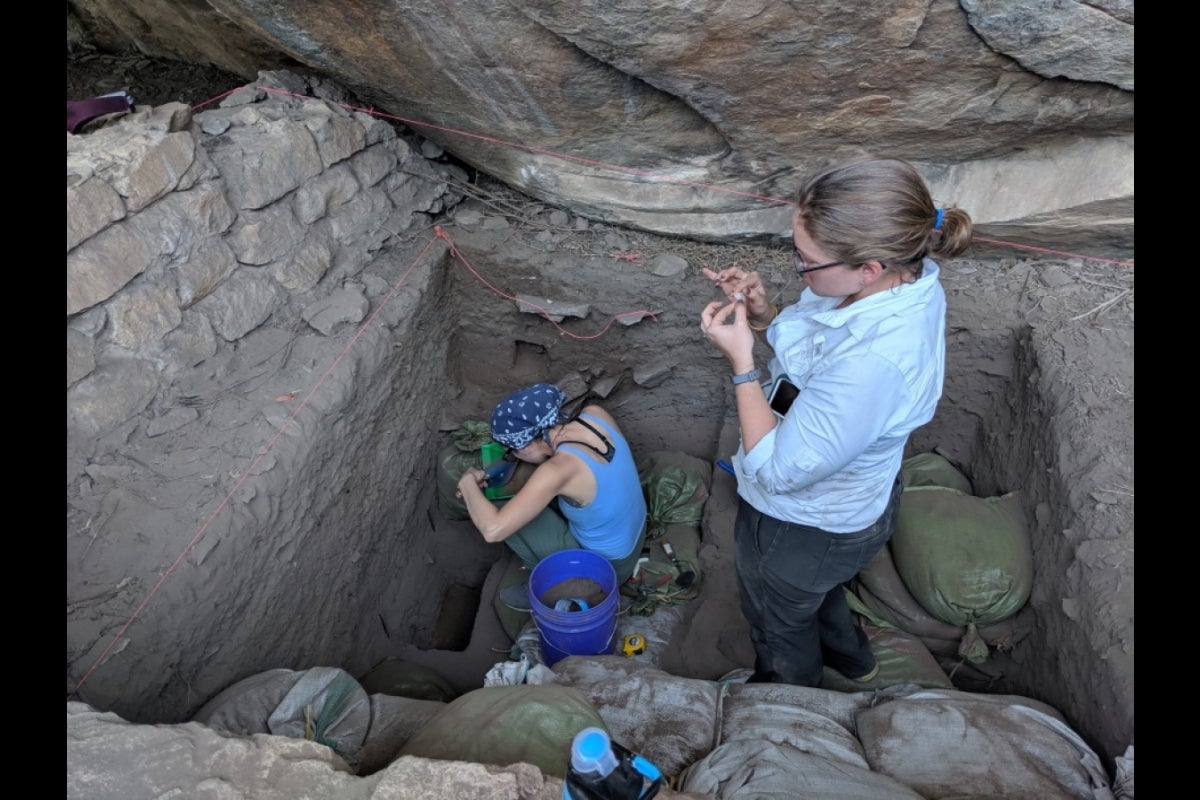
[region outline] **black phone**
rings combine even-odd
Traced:
[[[786,415],[799,393],[800,389],[785,376],[781,376],[773,382],[768,399],[772,411],[781,418]]]

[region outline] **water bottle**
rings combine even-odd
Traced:
[[[649,800],[656,795],[661,785],[661,772],[652,763],[611,740],[606,731],[598,727],[588,727],[580,731],[573,740],[570,762],[563,786],[563,800]]]

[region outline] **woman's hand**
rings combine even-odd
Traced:
[[[563,494],[573,474],[587,474],[590,478],[591,472],[580,458],[564,454],[560,457],[554,456],[537,465],[521,488],[499,506],[482,492],[487,474],[479,468],[469,468],[461,475],[457,485],[456,494],[461,497],[472,521],[486,542],[495,543],[503,541],[526,525],[553,502],[556,496]]]
[[[729,360],[735,374],[748,371],[754,368],[753,350],[754,344],[754,335],[747,322],[747,311],[746,304],[738,301],[729,302],[713,301],[706,306],[702,313],[701,328],[708,340],[714,344]]]
[[[707,268],[703,268],[704,274],[719,288],[723,291],[728,301],[745,303],[748,319],[758,327],[763,328],[770,322],[774,312],[768,299],[760,277],[756,271],[747,272],[735,267],[715,272]]]
[[[460,477],[457,486],[456,497],[460,498],[464,498],[464,492],[469,491],[471,487],[480,492],[486,487],[487,479],[486,473],[482,470],[477,468],[468,468]]]

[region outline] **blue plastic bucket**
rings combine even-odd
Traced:
[[[608,560],[591,551],[576,549],[561,551],[546,557],[535,566],[528,582],[533,619],[539,631],[543,662],[548,668],[567,655],[605,655],[614,653],[619,603],[615,570]],[[606,596],[603,601],[583,611],[558,611],[542,602],[541,597],[554,586],[567,579],[590,579],[598,584]]]

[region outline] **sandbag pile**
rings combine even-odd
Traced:
[[[431,696],[428,688],[416,689],[411,697],[376,692],[369,694],[361,683],[343,670],[333,667],[314,667],[307,670],[274,669],[250,676],[231,685],[207,702],[191,719],[221,733],[246,736],[265,733],[314,742],[328,746],[352,772],[362,775],[371,774],[394,760],[401,746],[446,706],[444,702],[418,698]]]
[[[905,460],[902,467],[904,484],[897,530],[889,542],[849,585],[851,607],[876,625],[900,629],[918,637],[935,656],[982,665],[994,652],[1009,650],[1028,634],[1032,623],[1026,603],[1032,589],[1033,561],[1029,535],[1017,491],[988,499],[973,496],[970,481],[942,456],[927,452]]]
[[[634,659],[617,656],[568,656],[540,674],[540,683],[479,688],[446,703],[366,694],[355,680],[338,669],[272,670],[234,685],[209,702],[196,718],[214,729],[237,734],[270,732],[298,739],[323,740],[339,755],[359,763],[357,774],[368,775],[406,757],[495,765],[532,764],[550,779],[564,773],[572,737],[584,727],[603,727],[616,742],[652,761],[670,781],[662,795],[733,800],[774,797],[803,797],[807,800],[946,800],[969,797],[1116,800],[1100,759],[1054,708],[1033,699],[1010,695],[986,695],[900,684],[877,690],[850,692],[777,684],[744,684],[676,677]],[[1132,787],[1132,756],[1121,779]]]
[[[579,689],[596,707],[613,738],[653,761],[681,792],[706,794],[724,800],[779,797],[812,800],[896,800],[938,800],[971,797],[1112,800],[1114,796],[1101,761],[1055,709],[1036,700],[1015,696],[973,694],[950,689],[928,690],[909,685],[852,693],[780,684],[732,684],[675,677],[619,657],[567,657],[555,666],[556,683]]]

